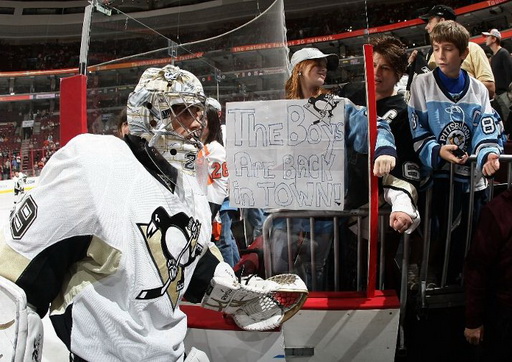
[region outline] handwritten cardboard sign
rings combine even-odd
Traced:
[[[240,207],[271,208],[297,210],[343,210],[344,204],[344,105],[342,100],[328,95],[310,100],[285,100],[238,102],[226,103],[226,144],[229,175],[230,205]]]

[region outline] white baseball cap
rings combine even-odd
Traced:
[[[482,32],[482,35],[487,36],[493,36],[499,39],[501,39],[501,33],[496,29],[492,29],[488,32]]]
[[[332,53],[330,54],[325,54],[316,48],[304,48],[299,50],[292,55],[291,59],[291,63],[292,69],[301,62],[305,60],[317,59],[326,58],[327,62],[327,70],[334,70],[338,67],[339,63],[339,59],[337,55]]]
[[[220,103],[214,98],[210,97],[209,96],[206,100],[206,106],[210,106],[212,107],[219,112],[223,111],[222,110]]]

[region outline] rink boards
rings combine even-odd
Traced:
[[[0,194],[4,194],[13,193],[14,185],[14,183],[12,179],[8,179],[10,180],[1,180],[0,183]],[[40,177],[28,177],[26,182],[25,185],[25,190],[28,190],[36,186],[38,178]]]
[[[182,305],[181,309],[187,314],[189,328],[185,342],[187,350],[194,346],[206,352],[212,361],[265,361],[286,360],[302,362],[307,361],[394,361],[398,330],[399,314],[399,301],[394,291],[376,291],[376,296],[372,298],[365,298],[364,293],[344,292],[311,293],[302,309],[279,329],[267,332],[250,332],[239,329],[232,320],[220,313],[203,309],[196,305]]]

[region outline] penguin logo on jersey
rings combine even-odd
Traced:
[[[182,212],[170,216],[163,207],[158,207],[152,214],[150,224],[137,224],[146,242],[147,247],[160,274],[162,285],[151,289],[146,289],[141,291],[136,298],[145,300],[158,298],[167,293],[170,299],[173,309],[175,309],[181,293],[184,288],[185,274],[186,267],[193,263],[197,257],[202,253],[203,248],[198,242],[201,226],[200,222]]]
[[[318,123],[321,120],[326,117],[331,118],[333,117],[333,111],[337,106],[339,102],[334,100],[334,95],[330,94],[322,94],[317,97],[313,97],[309,98],[307,104],[303,107],[320,119],[314,123]]]
[[[439,137],[439,142],[442,144],[449,144],[456,145],[464,151],[467,151],[468,145],[470,141],[471,137],[471,132],[469,128],[464,121],[464,113],[461,107],[457,106],[451,106],[446,108],[446,112],[450,115],[450,121],[442,130]]]

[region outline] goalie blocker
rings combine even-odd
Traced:
[[[307,299],[308,291],[304,282],[296,274],[283,274],[274,276],[265,280],[256,276],[242,277],[240,282],[228,264],[222,262],[217,266],[209,287],[202,301],[202,307],[223,312],[232,316],[236,324],[242,329],[259,331],[273,329],[279,326],[298,312]]]

